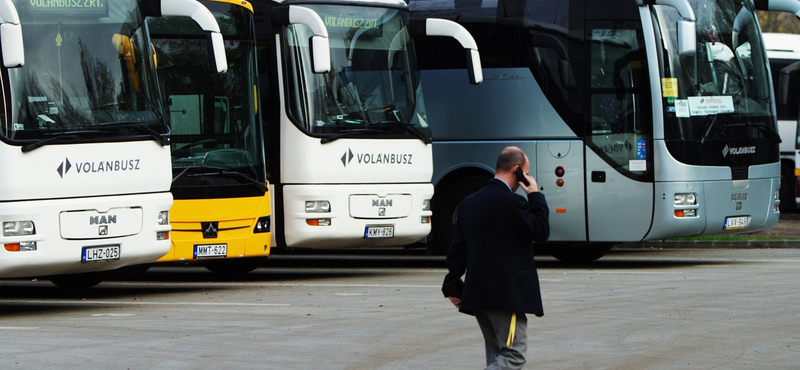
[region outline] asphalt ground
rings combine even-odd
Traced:
[[[446,271],[443,257],[417,254],[391,256],[370,254],[273,256],[267,265],[236,279],[222,279],[201,267],[156,266],[137,279],[106,282],[87,290],[62,290],[46,281],[25,279],[0,281],[0,368],[17,370],[62,369],[98,370],[121,369],[187,370],[191,369],[386,370],[402,369],[455,370],[484,368],[483,343],[475,318],[457,312],[439,290]],[[711,249],[613,250],[598,262],[570,266],[545,255],[537,260],[545,309],[544,318],[529,317],[529,361],[525,369],[569,370],[754,369],[797,369],[800,356],[799,293],[796,276],[800,268],[800,249]]]

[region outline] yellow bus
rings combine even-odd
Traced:
[[[178,17],[153,18],[147,21],[156,56],[159,83],[169,111],[173,176],[171,190],[174,200],[170,222],[172,227],[170,251],[157,261],[200,264],[217,273],[245,273],[257,268],[270,253],[270,206],[264,159],[264,136],[258,112],[253,15],[253,7],[245,1],[214,0],[200,2],[211,11],[219,24],[227,54],[228,71],[221,75],[209,69],[205,34],[195,24]]]

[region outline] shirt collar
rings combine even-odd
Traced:
[[[494,179],[495,179],[499,181],[503,184],[511,191],[514,191],[511,188],[511,186],[503,180],[499,178],[495,177]]]

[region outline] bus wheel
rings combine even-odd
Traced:
[[[86,289],[97,285],[103,281],[108,276],[109,272],[105,271],[95,272],[75,274],[51,276],[49,279],[52,283],[59,287],[67,289]]]
[[[467,196],[479,190],[485,185],[490,178],[481,176],[471,176],[463,178],[447,189],[444,194],[439,194],[441,200],[433,211],[433,227],[436,245],[438,246],[438,254],[446,254],[453,237],[454,228],[456,220],[457,210],[462,200]]]
[[[779,194],[780,204],[780,211],[784,212],[797,209],[796,196],[796,178],[794,172],[794,162],[785,159],[781,161],[781,185]]]
[[[571,244],[552,244],[547,247],[550,254],[557,259],[566,263],[584,263],[594,261],[602,257],[610,251],[613,246],[613,243],[575,243]]]
[[[266,261],[266,257],[253,257],[249,258],[224,259],[209,261],[204,266],[209,270],[217,274],[224,275],[229,275],[233,276],[238,275],[242,275],[250,272],[261,266]]]

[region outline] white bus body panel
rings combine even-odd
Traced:
[[[0,145],[0,179],[0,199],[6,202],[14,200],[50,199],[70,197],[133,194],[169,191],[171,181],[170,153],[169,146],[162,146],[154,141],[135,141],[131,142],[61,145],[48,145],[24,154],[18,146]]]
[[[349,184],[337,185],[288,185],[283,188],[284,202],[284,234],[287,246],[317,249],[392,246],[411,244],[427,236],[430,231],[430,223],[421,223],[422,217],[431,217],[431,211],[422,211],[422,202],[433,197],[433,186],[429,184],[375,184],[361,185]],[[393,238],[365,238],[366,226],[393,226]],[[305,213],[305,200],[326,200],[330,201],[331,213]],[[305,219],[330,218],[330,226],[310,226]],[[358,209],[363,209],[360,214],[355,213]],[[392,198],[394,202],[385,202]],[[370,210],[374,213],[367,215]],[[402,199],[403,203],[396,200]]]
[[[325,144],[320,144],[320,139],[307,136],[288,121],[282,124],[281,175],[281,183],[286,184],[337,184],[392,183],[429,183],[433,172],[431,145],[416,139],[360,139],[344,138]]]
[[[150,141],[65,145],[49,145],[24,154],[18,146],[0,145],[0,175],[4,179],[0,184],[0,221],[34,221],[35,235],[1,236],[2,244],[26,242],[36,242],[36,250],[11,252],[0,248],[0,278],[24,277],[79,273],[115,269],[129,265],[153,262],[170,250],[170,240],[156,241],[156,232],[170,231],[170,225],[157,225],[158,212],[170,210],[173,198],[168,191],[171,181],[169,147]],[[81,262],[82,248],[110,245],[119,246],[119,259],[100,262]]]
[[[286,119],[281,126],[282,147],[280,158],[283,199],[283,232],[287,247],[322,248],[341,248],[398,245],[413,243],[427,236],[430,231],[430,223],[422,223],[422,218],[431,216],[431,211],[423,211],[423,202],[433,197],[433,186],[430,182],[433,170],[432,159],[432,146],[416,139],[360,139],[344,138],[322,145],[319,138],[309,137]],[[392,207],[385,207],[386,216],[378,216],[377,212],[379,207],[375,207],[375,216],[358,215],[352,207],[372,208],[372,198],[381,204],[380,199],[386,200],[397,195],[402,201],[392,200]],[[366,225],[394,225],[394,234],[393,238],[377,239],[365,238]],[[311,214],[305,212],[305,202],[313,200],[329,200],[332,212]],[[314,218],[331,218],[331,226],[309,226],[305,220]],[[403,201],[410,210],[395,214],[391,213]],[[358,206],[355,197],[363,197],[370,200],[366,206]]]
[[[796,34],[774,33],[763,33],[764,43],[768,58],[771,59],[794,61],[800,61],[800,35]],[[796,116],[797,112],[790,112],[794,115],[795,119],[778,119],[778,132],[781,139],[780,148],[781,158],[789,159],[795,163],[795,173],[800,163],[799,152],[796,147],[798,120]],[[773,86],[777,100],[780,93],[780,86]],[[800,199],[796,193],[795,202],[800,205]],[[772,75],[779,74],[781,71],[771,70]]]

